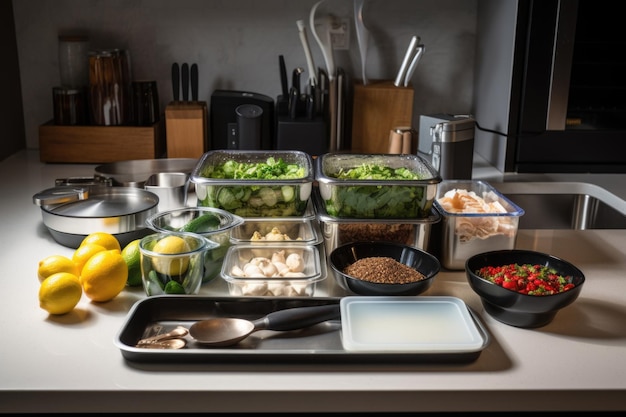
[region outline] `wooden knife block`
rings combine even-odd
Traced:
[[[393,128],[401,126],[412,126],[413,103],[414,91],[412,87],[396,87],[391,80],[371,80],[367,85],[363,85],[361,80],[354,81],[351,151],[357,153],[387,153],[389,149],[389,140],[390,132]]]
[[[167,156],[169,158],[199,158],[203,155],[207,148],[207,103],[203,101],[187,102],[183,102],[175,101],[168,104],[165,109]]]

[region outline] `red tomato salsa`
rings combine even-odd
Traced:
[[[515,264],[500,266],[486,266],[476,271],[477,275],[504,288],[524,294],[537,296],[552,295],[569,290],[575,286],[572,282],[572,277],[565,277],[557,274],[555,270],[543,265],[539,265],[525,264],[521,265]]]

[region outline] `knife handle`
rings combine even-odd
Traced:
[[[282,93],[283,97],[288,98],[289,93],[288,88],[288,84],[286,66],[285,62],[284,57],[283,55],[279,55],[279,66],[281,85]]]
[[[189,100],[189,66],[187,63],[183,63],[181,68],[182,90],[182,98],[185,103]]]
[[[178,63],[174,63],[172,64],[171,75],[172,80],[173,100],[175,101],[179,101],[180,97],[180,69]]]
[[[190,68],[191,90],[192,101],[198,101],[198,66],[195,62]]]

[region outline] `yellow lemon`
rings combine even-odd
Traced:
[[[171,276],[177,276],[183,274],[188,269],[189,263],[188,257],[182,257],[178,258],[172,257],[155,257],[152,261],[154,267],[157,272]],[[187,242],[179,236],[167,236],[156,243],[152,250],[154,252],[162,254],[175,254],[188,252],[191,250]]]
[[[80,273],[76,264],[68,257],[61,255],[51,255],[39,261],[38,266],[38,278],[41,283],[48,277],[59,272],[65,272],[70,273],[78,277]]]
[[[120,252],[116,250],[104,250],[96,253],[87,260],[81,272],[81,282],[85,295],[93,301],[102,302],[108,301],[114,298],[123,290],[126,285],[128,274],[128,268]]]
[[[122,250],[121,254],[128,268],[127,286],[137,286],[142,285],[142,275],[140,261],[140,252],[139,247],[140,239],[136,239],[136,240],[129,242]]]
[[[50,314],[57,315],[65,314],[73,310],[80,300],[82,295],[82,288],[77,276],[67,272],[60,272],[51,275],[44,279],[40,286],[38,295],[40,307],[45,310]]]
[[[100,245],[89,243],[79,246],[74,252],[72,258],[78,269],[79,273],[79,278],[82,274],[82,270],[86,262],[90,258],[95,254],[99,252],[106,251],[107,249]]]
[[[111,234],[103,232],[95,232],[86,236],[81,242],[81,246],[89,243],[96,244],[104,247],[109,250],[114,249],[121,251],[121,246],[119,242],[116,237]]]

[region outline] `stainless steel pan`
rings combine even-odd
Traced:
[[[43,222],[57,242],[68,247],[77,248],[87,234],[98,232],[104,232],[112,234],[119,240],[122,247],[135,239],[140,238],[150,233],[146,223],[146,219],[157,212],[158,196],[151,192],[139,188],[129,187],[116,187],[97,186],[89,188],[69,187],[57,187],[42,191],[33,197],[34,203],[41,207]]]
[[[101,165],[95,167],[95,177],[110,178],[115,186],[125,186],[143,188],[149,177],[154,174],[169,172],[169,173],[176,172],[186,173],[190,175],[198,162],[198,159],[188,158],[166,158],[162,159],[131,160],[114,162]]]

